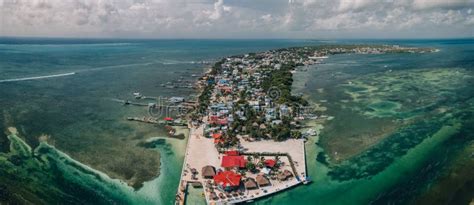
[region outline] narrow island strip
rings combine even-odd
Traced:
[[[331,55],[342,54],[424,53],[437,51],[430,48],[421,48],[403,47],[396,45],[331,45],[288,48],[228,57],[218,61],[195,83],[200,92],[197,108],[188,115],[188,125],[190,132],[175,204],[185,204],[187,186],[204,187],[204,196],[208,204],[231,204],[250,201],[311,181],[306,173],[305,144],[306,138],[316,134],[308,132],[302,133],[300,129],[306,120],[318,117],[304,97],[292,94],[293,74],[298,66],[307,66],[320,63]]]

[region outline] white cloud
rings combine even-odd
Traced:
[[[369,7],[373,6],[379,2],[381,2],[382,1],[374,0],[341,0],[339,4],[338,10],[342,12],[353,10],[354,11],[360,11]]]
[[[461,9],[469,6],[473,6],[474,4],[474,0],[414,0],[413,3],[413,7],[417,9]]]
[[[429,31],[432,35],[439,31],[440,35],[460,36],[473,35],[472,26],[474,22],[474,0],[0,0],[0,35],[53,36],[130,37],[188,37],[192,38],[201,37],[295,37],[376,37],[380,35],[403,35],[408,32],[420,34]]]

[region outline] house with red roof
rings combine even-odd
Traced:
[[[241,175],[238,174],[232,171],[224,171],[216,174],[213,178],[216,185],[220,188],[224,190],[229,191],[238,188],[240,185],[241,179]]]
[[[217,115],[213,115],[209,117],[209,122],[212,124],[217,124],[219,117]]]
[[[213,125],[221,125],[223,126],[228,124],[228,119],[226,117],[222,118],[220,118],[217,116],[210,116],[209,119],[209,123]]]
[[[272,159],[268,159],[264,161],[265,166],[271,168],[272,168],[276,165],[276,161]]]
[[[239,151],[235,150],[228,150],[230,151],[225,151],[225,155],[232,156],[238,156],[240,154]]]
[[[244,157],[245,156],[223,156],[222,158],[221,167],[228,168],[245,168],[247,163],[247,162]]]
[[[224,142],[224,140],[222,138],[222,133],[215,133],[211,134],[211,135],[214,140],[214,144],[216,144],[220,142]]]
[[[222,133],[213,133],[212,136],[212,138],[216,139],[220,139],[222,137]]]
[[[228,122],[227,118],[222,118],[224,119],[219,119],[218,122],[219,125],[227,125],[228,123]]]
[[[224,86],[220,87],[220,92],[224,94],[231,94],[232,92],[232,88],[227,86]]]

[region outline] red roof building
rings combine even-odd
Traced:
[[[220,142],[224,142],[224,140],[222,138],[222,133],[214,133],[211,135],[214,140],[214,144],[216,144]]]
[[[169,117],[165,117],[164,120],[167,121],[173,121],[173,118]]]
[[[216,174],[213,178],[215,183],[225,189],[228,188],[234,188],[239,186],[240,184],[241,179],[241,175],[231,171],[224,171]]]
[[[238,156],[240,154],[239,151],[235,150],[231,150],[229,151],[225,151],[225,154],[229,156]]]
[[[227,125],[228,123],[228,119],[226,118],[219,118],[216,116],[210,116],[209,121],[210,124],[217,125]]]
[[[209,120],[212,121],[217,121],[219,117],[215,115],[213,115],[209,117]]]
[[[228,123],[228,122],[227,118],[222,118],[224,119],[219,119],[218,122],[218,124],[223,125],[227,125]]]
[[[223,93],[232,93],[232,88],[227,86],[222,86],[224,87],[220,87],[220,91]]]
[[[272,159],[268,159],[264,161],[265,165],[265,166],[270,167],[274,167],[276,165],[276,161]]]
[[[220,139],[222,137],[222,133],[213,133],[212,136],[214,139]]]
[[[241,168],[245,168],[247,162],[244,158],[244,156],[223,156],[221,164],[222,167],[227,168],[235,168],[233,167]]]

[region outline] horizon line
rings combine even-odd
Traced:
[[[262,38],[258,37],[252,38],[219,38],[221,37],[213,38],[198,38],[169,38],[165,37],[151,38],[146,38],[122,37],[74,37],[60,36],[62,37],[54,36],[4,36],[0,35],[0,39],[60,39],[69,40],[67,39],[76,40],[315,40],[319,41],[332,40],[445,40],[468,39],[474,39],[474,36],[454,37],[427,37],[423,38],[417,37],[404,37],[390,38],[380,37],[382,38],[374,37],[369,38],[364,37],[356,38],[298,38]]]

